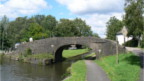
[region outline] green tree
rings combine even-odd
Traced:
[[[128,29],[128,36],[133,36],[133,38],[138,38],[139,41],[142,34],[143,30],[144,31],[143,27],[144,23],[143,22],[143,17],[144,7],[143,3],[144,5],[144,0],[126,0],[125,3],[125,13],[126,13],[124,17],[124,21],[126,26]]]
[[[91,27],[84,22],[86,21],[81,20],[83,19],[77,18],[73,20],[65,19],[61,19],[57,25],[56,28],[56,36],[64,37],[67,36],[65,37],[71,36],[69,37],[74,36],[92,36],[92,34]]]
[[[5,15],[0,22],[0,47],[1,45],[0,49],[4,50],[5,49],[6,49],[8,45],[7,42],[8,44],[7,35],[8,31],[7,30],[9,26],[9,20]]]
[[[115,17],[111,17],[109,21],[107,23],[107,29],[106,34],[107,32],[106,36],[107,34],[107,39],[116,40],[116,36],[117,32],[118,32],[122,29],[123,25],[123,22],[119,20],[114,16]]]
[[[76,27],[75,27],[73,22],[71,21],[73,20],[65,19],[60,19],[60,20],[57,25],[56,28],[56,36],[59,37],[70,37],[74,36],[78,34]]]
[[[78,33],[77,37],[78,36],[92,36],[91,26],[90,28],[90,26],[86,24],[86,22],[79,18],[77,18],[73,20],[74,26],[75,26]]]
[[[16,19],[16,20],[10,22],[10,25],[8,29],[9,33],[8,31],[8,36],[10,43],[11,47],[12,46],[17,42],[20,42],[20,40],[22,37],[21,36],[21,32],[29,26],[28,22],[27,19],[28,21],[27,17],[19,17],[17,18]]]
[[[93,33],[92,36],[95,37],[100,38],[100,37],[97,33]]]
[[[55,30],[57,22],[57,20],[55,19],[56,18],[50,15],[49,15],[47,16],[46,16],[42,22],[42,23],[41,27],[42,25],[45,29],[50,31],[50,37],[56,36],[55,35]]]
[[[34,19],[35,22],[32,23],[36,23],[42,26],[43,25],[42,21],[46,18],[45,17],[44,15],[36,15],[33,17],[31,18]]]
[[[31,36],[34,40],[36,40],[46,38],[48,37],[48,33],[50,32],[43,30],[45,29],[38,24],[36,23],[31,23],[29,27],[27,29],[23,30],[22,38],[21,41],[28,41]]]

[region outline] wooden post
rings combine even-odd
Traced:
[[[118,40],[116,35],[116,64],[120,63],[119,62],[119,58],[118,45]]]

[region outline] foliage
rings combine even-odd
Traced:
[[[75,26],[74,28],[74,25],[72,21],[68,19],[60,19],[60,22],[57,24],[56,29],[56,36],[61,37],[65,37],[63,36],[67,37],[71,37],[77,35],[77,31]],[[73,31],[73,32],[72,33],[72,31]]]
[[[30,23],[31,22],[27,21],[27,17],[18,17],[18,19],[17,17],[15,21],[11,21],[8,29],[6,30],[10,31],[8,33],[8,37],[9,39],[8,40],[10,41],[10,45],[11,47],[14,46],[15,43],[20,42],[21,38],[22,40],[21,34],[22,36],[22,31],[27,28],[28,28],[28,27]]]
[[[32,50],[29,48],[28,47],[25,51],[24,56],[27,57],[28,55],[32,55]]]
[[[77,32],[77,36],[92,36],[91,26],[90,28],[89,24],[88,26],[85,21],[79,18],[77,18],[72,21],[74,23],[74,27],[76,27]]]
[[[45,15],[36,15],[32,17],[30,21],[34,21],[30,23],[36,23],[42,26],[43,24],[44,18],[45,20]]]
[[[117,32],[118,32],[122,29],[123,25],[123,22],[119,20],[114,16],[115,17],[111,17],[109,21],[107,23],[107,31],[106,29],[107,33],[107,39],[116,40],[116,36]]]
[[[86,79],[86,66],[83,60],[77,62],[73,64],[72,63],[71,70],[71,76],[65,79],[64,81],[85,81]]]
[[[144,5],[144,0],[126,0],[125,5],[125,13],[126,13],[124,17],[124,21],[126,26],[128,29],[128,36],[134,36],[132,37],[137,38],[137,36],[140,40],[140,37],[143,31],[144,31],[143,26],[144,26],[143,21],[143,16],[144,8],[143,3]]]
[[[141,70],[140,65],[140,57],[135,55],[131,53],[127,54],[120,54],[119,57],[119,64],[116,64],[116,58],[115,54],[114,56],[109,56],[99,59],[101,60],[96,60],[95,62],[102,67],[107,74],[111,80],[112,81],[137,81],[139,79],[140,73],[140,68]]]
[[[63,53],[63,57],[67,58],[79,55],[85,53],[89,51],[88,49],[77,49],[75,50],[64,50]]]
[[[42,38],[57,37],[64,37],[81,36],[98,36],[97,34],[93,34],[93,33],[90,26],[86,24],[86,22],[79,18],[73,19],[75,20],[64,19],[60,19],[59,23],[54,16],[48,15],[49,16],[41,15],[36,15],[29,18],[30,17],[18,17],[14,20],[10,22],[9,23],[8,20],[5,16],[0,22],[0,39],[1,49],[3,45],[5,49],[8,48],[13,48],[15,44],[15,43],[19,42],[23,42],[28,41],[31,36],[34,40],[35,40],[44,39]],[[4,34],[2,33],[3,29],[4,28],[5,28],[5,32]],[[6,21],[7,20],[6,22],[3,22],[5,17]],[[3,44],[2,42],[3,40]]]
[[[2,57],[3,59],[4,54],[0,54],[0,64],[2,64],[2,59],[3,61]]]
[[[100,38],[100,37],[97,33],[93,33],[92,36],[95,37]]]
[[[43,38],[47,38],[47,36],[48,38],[47,33],[44,29],[45,28],[42,28],[39,24],[35,23],[31,23],[29,27],[30,28],[28,28],[23,31],[23,35],[21,36],[23,36],[21,40],[22,41],[28,41],[31,36],[34,40],[35,40]]]
[[[61,37],[65,37],[80,36],[92,36],[92,32],[90,26],[89,26],[85,23],[86,22],[80,19],[77,18],[73,20],[65,19],[60,19],[60,20],[56,27],[56,36]]]
[[[138,40],[133,38],[133,39],[128,41],[124,43],[124,46],[131,47],[137,47],[138,45]]]
[[[57,22],[57,20],[55,19],[56,18],[50,15],[49,15],[47,16],[46,16],[42,22],[42,25],[45,29],[50,31],[50,37],[56,36],[55,35],[55,30]]]
[[[9,35],[7,35],[8,31],[7,30],[9,26],[9,21],[7,17],[6,16],[2,17],[2,20],[0,22],[0,49],[3,50],[8,48],[10,46],[8,45],[9,43],[7,36]]]
[[[5,54],[0,53],[0,61],[1,59],[4,55]]]

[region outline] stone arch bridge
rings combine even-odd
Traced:
[[[17,54],[23,53],[27,48],[30,48],[31,49],[33,54],[47,53],[52,54],[55,56],[55,61],[61,61],[62,59],[62,53],[63,49],[70,47],[71,45],[82,46],[80,45],[85,46],[86,46],[92,49],[93,53],[94,52],[100,56],[106,56],[112,54],[116,54],[116,42],[110,40],[98,38],[92,37],[53,37],[55,38],[50,38],[38,40],[32,41],[34,42],[30,42],[23,44],[19,45],[15,52]],[[118,46],[119,51],[120,53],[125,52],[125,48],[121,46]],[[101,49],[101,55],[99,54],[98,54]]]

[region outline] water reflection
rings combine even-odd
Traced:
[[[64,78],[62,77],[66,72],[66,70],[70,65],[72,63],[68,62],[64,62],[51,65],[47,66],[42,66],[31,64],[18,62],[16,61],[5,59],[3,59],[3,61],[1,65],[0,64],[1,70],[1,81],[60,81]]]

